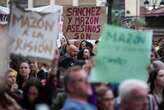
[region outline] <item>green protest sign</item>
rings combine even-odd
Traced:
[[[148,65],[150,62],[150,57],[152,41],[152,32],[141,32],[129,29],[125,29],[120,27],[105,25],[101,35],[101,40],[98,47],[96,58],[96,64],[95,68],[91,71],[90,80],[94,82],[119,82],[124,80],[133,78],[134,79],[146,80],[148,75],[147,70]]]

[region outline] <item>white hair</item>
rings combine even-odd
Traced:
[[[139,80],[133,79],[129,79],[124,81],[120,84],[119,89],[119,95],[121,99],[127,99],[129,95],[130,95],[133,90],[138,89],[144,89],[148,91],[148,84],[147,86],[146,82]]]
[[[160,69],[164,69],[164,63],[163,62],[159,60],[157,60],[153,61],[154,66],[153,64],[155,70],[155,68],[156,68]],[[155,67],[155,66],[156,66],[157,67]]]

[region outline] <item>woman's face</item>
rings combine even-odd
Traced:
[[[30,67],[28,63],[24,62],[22,63],[21,64],[19,70],[21,76],[23,77],[27,77],[30,73]]]
[[[90,53],[88,49],[84,49],[83,55],[84,59],[88,59],[90,57]]]
[[[61,38],[60,42],[61,40],[61,45],[64,46],[67,44],[66,39],[64,38],[65,37]]]
[[[114,98],[113,94],[111,90],[108,90],[105,94],[103,98],[100,106],[102,106],[103,110],[113,110],[114,108],[114,99],[112,98]]]
[[[9,73],[7,77],[7,84],[10,86],[16,83],[16,76],[14,74],[10,73]]]
[[[86,42],[84,40],[81,44],[81,49],[87,48],[86,47]]]
[[[155,53],[153,52],[151,52],[151,62],[155,61],[156,59]]]
[[[158,73],[155,81],[157,85],[163,88],[164,88],[164,70],[159,70],[159,72]]]
[[[34,103],[38,97],[39,95],[38,89],[34,86],[31,86],[28,91],[27,95],[28,99],[29,102]]]

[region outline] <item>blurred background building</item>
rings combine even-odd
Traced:
[[[164,37],[164,27],[163,23],[164,19],[164,0],[113,0],[112,9],[117,10],[124,12],[124,14],[125,18],[132,17],[139,17],[144,19],[146,23],[145,28],[148,29],[153,30],[154,32],[154,36],[159,37]],[[18,0],[21,5],[26,8],[29,7],[36,7],[43,6],[51,4],[53,4],[65,6],[97,6],[107,6],[107,0]],[[0,6],[6,6],[9,0],[0,0]]]

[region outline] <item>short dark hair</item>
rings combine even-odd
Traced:
[[[66,92],[69,92],[68,87],[69,86],[74,82],[74,80],[72,76],[71,75],[72,72],[74,72],[78,71],[82,69],[82,67],[78,66],[74,66],[69,68],[68,68],[65,74],[64,79],[64,85]]]

